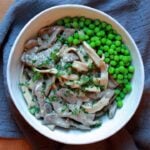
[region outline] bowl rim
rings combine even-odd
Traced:
[[[38,132],[48,138],[56,141],[59,142],[67,144],[72,144],[76,145],[81,144],[89,144],[104,140],[108,138],[116,133],[124,127],[134,115],[141,101],[141,99],[144,87],[144,79],[145,79],[143,62],[139,50],[130,34],[127,31],[119,22],[109,15],[100,10],[83,5],[75,4],[62,4],[64,5],[59,5],[48,8],[42,11],[30,19],[21,30],[15,41],[11,49],[8,60],[6,73],[8,90],[12,100],[15,105],[17,109],[21,115],[30,126]],[[42,15],[54,9],[61,9],[61,8],[65,9],[66,8],[81,8],[85,9],[89,11],[94,11],[92,12],[101,14],[107,18],[112,22],[113,22],[119,26],[121,30],[123,30],[133,45],[136,50],[137,54],[139,58],[139,62],[141,66],[141,68],[140,68],[142,72],[141,73],[141,88],[139,100],[136,106],[130,115],[123,124],[120,125],[116,130],[112,132],[107,136],[100,139],[99,138],[93,139],[95,138],[90,139],[90,141],[83,142],[81,141],[80,143],[76,141],[65,141],[65,140],[60,138],[56,138],[45,135],[45,133],[40,130],[29,121],[28,120],[26,116],[22,111],[21,113],[19,106],[15,100],[14,101],[15,97],[11,89],[11,82],[9,78],[10,76],[10,72],[11,60],[17,44],[20,37],[23,33],[26,28],[35,20],[37,19]]]

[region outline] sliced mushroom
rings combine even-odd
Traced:
[[[77,95],[72,91],[66,88],[63,88],[59,89],[56,93],[56,95],[60,97],[65,101],[69,103],[76,103],[78,99]]]
[[[47,69],[43,70],[41,69],[33,68],[34,70],[41,73],[44,73],[57,74],[58,72],[59,71],[55,68]]]
[[[107,88],[108,84],[108,70],[107,72],[108,68],[107,70],[108,67],[105,63],[102,68],[101,66],[101,73],[99,78],[94,77],[93,80],[94,83],[98,84],[98,83],[103,86],[104,86],[105,90]]]
[[[62,26],[53,26],[52,28],[51,26],[52,33],[50,37],[50,41],[49,39],[48,44],[49,45],[53,44],[56,40],[57,39],[57,35],[63,31],[64,29],[64,27]]]
[[[86,130],[90,130],[91,128],[89,126],[77,123],[77,122],[70,120],[69,122],[71,126],[77,128],[77,129]]]
[[[79,78],[79,76],[75,74],[70,74],[72,75],[61,75],[60,77],[64,78],[62,79],[71,80],[78,80]]]
[[[38,80],[34,88],[33,94],[36,96],[39,101],[41,101],[42,99],[42,102],[45,98],[45,96],[43,92],[43,79],[39,80]]]
[[[67,28],[65,29],[64,30],[64,31],[62,35],[62,37],[66,39],[67,38],[72,35],[75,31],[76,30],[71,28]]]
[[[88,67],[87,63],[82,62],[78,61],[74,61],[72,65],[72,68],[76,69],[76,71],[81,72],[87,72],[88,71]]]
[[[110,106],[110,108],[109,106],[108,116],[111,120],[115,115],[117,109],[117,105],[116,102],[113,102]]]
[[[56,101],[52,102],[52,105],[55,112],[59,114],[68,114],[69,113],[68,109],[69,110],[66,105],[64,107],[64,103],[63,105],[60,101]],[[61,100],[60,97],[59,99]]]
[[[114,91],[109,89],[108,89],[104,92],[107,92],[105,94],[97,103],[93,104],[92,108],[91,106],[89,106],[83,105],[82,107],[84,108],[86,112],[91,113],[96,113],[96,112],[101,110],[106,106],[110,103],[109,102],[113,96],[114,95]]]
[[[50,28],[49,33],[51,33],[49,38],[46,42],[44,41],[43,41],[41,46],[39,47],[39,51],[45,49],[46,49],[52,46],[52,43],[53,45],[55,41],[56,43],[57,37],[64,29],[64,27],[60,26],[54,26]]]
[[[80,87],[79,83],[75,81],[67,81],[66,80],[65,85],[67,85],[74,89],[79,89]]]
[[[60,49],[61,48],[61,44],[62,43],[58,42],[56,43],[51,47],[45,50],[38,53],[32,53],[30,54],[26,52],[24,52],[21,58],[21,61],[27,65],[30,66],[38,67],[39,68],[43,67],[47,68],[51,68],[55,65],[51,62],[53,61],[49,62],[49,57],[52,52],[56,49]]]
[[[41,28],[38,33],[39,33],[40,36],[45,34],[49,34],[47,33],[51,32],[51,27],[47,26],[48,27]]]
[[[66,119],[62,118],[57,114],[55,112],[45,115],[43,123],[44,124],[46,125],[51,124],[61,127],[65,128],[69,128],[70,126],[69,121]]]
[[[93,86],[95,87],[88,86],[90,87],[86,87],[85,90],[85,91],[90,92],[100,93],[100,91],[101,91],[99,87]]]
[[[48,96],[49,93],[52,88],[52,86],[55,82],[56,78],[55,76],[49,76],[49,78],[44,82],[46,82],[46,86],[44,92],[46,97],[47,96]]]
[[[28,40],[25,44],[25,48],[27,49],[31,49],[39,45],[38,44],[38,43],[36,39],[32,39]]]
[[[76,60],[79,60],[79,57],[74,53],[71,52],[66,54],[62,57],[62,61],[67,62],[65,63],[69,62],[72,62]]]
[[[74,47],[69,47],[69,48],[65,46],[64,45],[63,49],[60,50],[59,54],[62,58],[65,54],[72,52],[76,53],[82,62],[86,62],[85,61],[82,54],[79,52],[81,51],[79,51]]]
[[[113,89],[117,87],[118,86],[120,85],[114,80],[112,76],[109,76],[109,78],[108,87]]]
[[[29,108],[33,106],[35,106],[35,104],[32,99],[32,96],[28,88],[28,87],[23,85],[22,87],[21,85],[21,89],[23,93],[23,95],[26,101],[27,105]],[[24,74],[21,74],[20,81],[20,83],[26,83],[27,81],[27,80]]]
[[[102,67],[101,66],[102,60],[96,53],[94,49],[90,47],[90,45],[85,42],[83,42],[83,44],[84,48],[90,57],[98,68]]]
[[[98,122],[96,121],[94,121],[95,115],[96,114],[88,114],[83,112],[79,112],[79,114],[75,115],[70,114],[72,115],[66,114],[68,115],[63,115],[63,117],[67,117],[81,123],[86,126],[94,125]]]

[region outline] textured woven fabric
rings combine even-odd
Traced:
[[[10,110],[8,106],[7,95],[7,91],[4,90],[4,86],[6,83],[6,69],[9,53],[14,42],[17,36],[20,31],[29,20],[31,18],[43,10],[52,6],[63,4],[67,4],[71,3],[87,5],[92,7],[103,11],[107,13],[113,17],[123,25],[131,35],[135,41],[139,49],[143,59],[145,70],[146,80],[145,85],[145,89],[144,91],[145,95],[139,108],[135,115],[126,128],[130,132],[126,132],[132,137],[128,138],[135,140],[136,144],[140,147],[144,149],[150,149],[150,102],[149,98],[150,88],[150,77],[149,79],[150,71],[150,49],[149,51],[150,45],[150,1],[148,0],[103,0],[71,0],[73,1],[67,0],[17,0],[11,7],[7,13],[5,17],[0,24],[0,39],[1,51],[0,55],[1,59],[0,64],[1,73],[0,78],[0,113],[1,111],[0,120],[0,137],[21,137],[22,135],[15,123],[11,114]]]

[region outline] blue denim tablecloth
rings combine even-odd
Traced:
[[[70,0],[25,0],[16,0],[13,4],[8,11],[6,15],[0,24],[0,35],[1,55],[0,68],[1,72],[0,79],[0,114],[1,112],[0,119],[0,137],[21,137],[22,135],[15,123],[13,119],[8,106],[8,102],[5,94],[4,87],[6,79],[6,67],[9,54],[11,48],[13,44],[16,37],[27,21],[38,13],[45,9],[55,5],[74,3],[77,4],[83,4],[103,11],[107,13],[113,17],[123,25],[131,35],[134,39],[139,49],[143,59],[145,70],[146,79],[145,84],[144,96],[141,104],[139,109],[136,113],[130,126],[126,131],[130,137],[129,140],[133,140],[140,147],[144,149],[150,149],[150,93],[150,48],[150,0]]]

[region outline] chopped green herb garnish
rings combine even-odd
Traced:
[[[36,63],[37,60],[32,60],[33,65],[35,63]]]
[[[68,105],[65,103],[62,108],[61,112],[66,112],[64,111],[68,110]]]
[[[56,98],[58,97],[54,95],[49,97],[48,98],[50,102],[57,101],[58,98]]]
[[[33,81],[34,82],[42,78],[44,76],[42,74],[38,72],[34,72],[33,75],[32,79]]]
[[[73,65],[71,63],[67,63],[64,65],[64,69],[67,69],[71,67]]]
[[[73,111],[72,109],[72,115],[78,115],[80,113],[80,109],[79,109],[75,107]]]
[[[97,128],[101,126],[102,124],[99,120],[98,122],[90,127],[95,128]]]
[[[60,50],[56,49],[52,52],[51,52],[50,56],[51,60],[54,60],[52,61],[57,62],[59,60],[58,51]]]
[[[30,84],[26,81],[25,83],[19,83],[19,86],[23,86],[28,87],[29,85]]]
[[[40,110],[39,107],[35,106],[34,106],[30,108],[29,109],[30,113],[33,115],[37,114]]]

